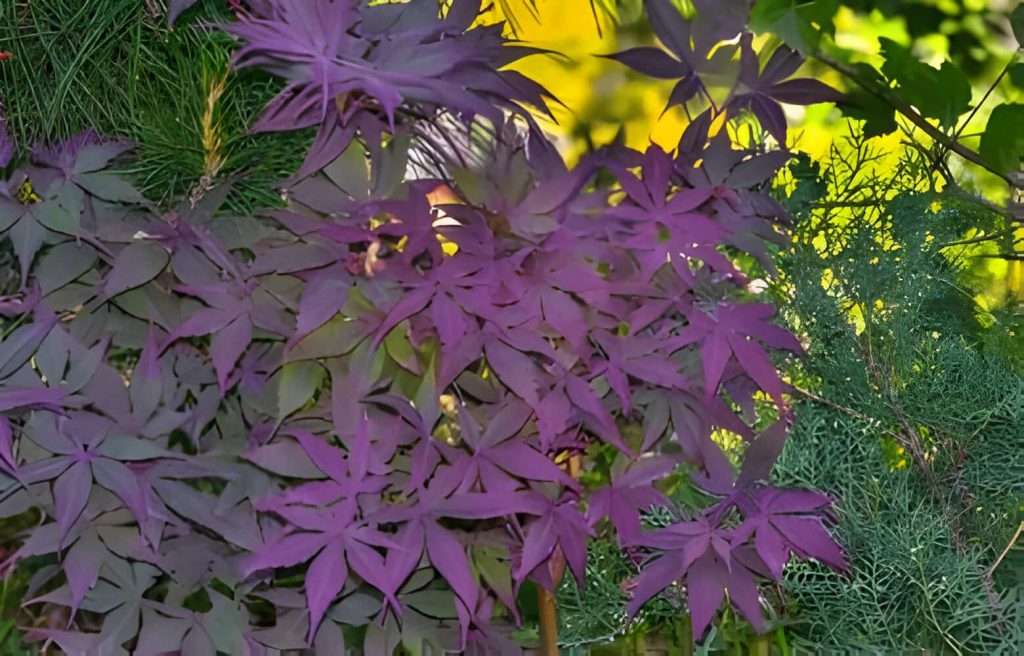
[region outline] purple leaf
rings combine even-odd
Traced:
[[[619,62],[647,76],[664,79],[676,79],[682,77],[688,73],[689,67],[685,64],[674,59],[658,48],[648,47],[638,47],[621,52],[605,56]]]
[[[688,607],[690,611],[693,635],[698,638],[703,637],[724,597],[725,585],[721,578],[722,570],[712,554],[706,554],[689,569],[686,578]]]
[[[497,339],[490,339],[486,341],[485,351],[488,363],[495,373],[508,388],[525,401],[532,406],[539,403],[538,392],[537,370],[532,360],[527,356],[512,348],[502,341]]]
[[[745,451],[743,462],[737,482],[737,486],[745,486],[760,481],[764,481],[768,479],[771,469],[783,448],[788,430],[788,423],[782,418],[763,431]]]
[[[341,310],[347,300],[352,284],[348,276],[339,269],[332,268],[319,273],[310,280],[303,294],[299,307],[295,333],[289,341],[294,344],[320,327]]]
[[[17,476],[18,465],[13,452],[13,433],[9,421],[6,417],[0,417],[0,469],[9,476],[16,478]]]
[[[228,377],[234,369],[238,359],[248,346],[252,338],[252,325],[248,316],[239,316],[215,333],[211,341],[210,354],[222,394],[226,391]]]
[[[802,61],[792,50],[777,48],[763,65],[744,26],[749,0],[693,0],[697,16],[685,18],[669,0],[644,2],[659,44],[609,56],[651,77],[674,80],[667,104],[712,101],[722,75],[738,66],[740,78],[729,100],[695,116],[672,154],[653,144],[641,153],[613,144],[568,167],[531,113],[549,100],[543,88],[508,66],[537,51],[503,38],[503,26],[480,21],[481,0],[457,0],[440,16],[435,2],[369,3],[352,0],[248,0],[224,30],[237,39],[236,67],[257,67],[283,82],[251,130],[289,131],[316,126],[317,135],[280,208],[222,217],[233,184],[226,178],[161,214],[110,164],[131,147],[90,133],[33,149],[31,164],[0,183],[0,234],[11,240],[22,280],[0,303],[7,326],[0,352],[0,471],[9,484],[2,514],[38,513],[14,559],[33,556],[56,563],[33,580],[30,596],[67,618],[88,610],[87,632],[34,631],[69,653],[250,654],[308,649],[344,651],[339,625],[367,626],[367,651],[397,647],[514,652],[508,632],[491,622],[502,604],[517,620],[516,591],[525,579],[553,588],[562,560],[582,588],[589,540],[601,531],[642,564],[630,613],[671,584],[686,586],[696,633],[704,632],[724,597],[756,627],[761,626],[759,583],[780,576],[794,555],[842,568],[846,557],[830,534],[830,500],[822,494],[766,486],[792,419],[770,349],[801,351],[767,304],[753,302],[735,253],[746,253],[771,273],[773,251],[785,245],[786,210],[766,193],[790,153],[739,148],[713,123],[748,108],[782,144],[787,136],[781,105],[836,98],[817,81],[789,80]],[[644,532],[642,517],[656,507],[678,512],[659,488],[683,475],[706,495],[706,506],[663,528]],[[757,436],[753,430],[759,389],[778,404],[779,422]],[[712,437],[720,429],[743,437],[749,448],[733,458]],[[251,613],[246,593],[269,604],[273,628]],[[206,592],[210,609],[189,611],[184,600]],[[601,443],[618,447],[606,479]],[[0,165],[9,164],[10,149],[0,128]],[[174,1],[167,15],[172,21],[193,2]],[[240,595],[229,599],[214,582],[225,583]]]
[[[13,157],[15,150],[15,145],[9,134],[6,117],[0,114],[0,169],[7,167],[10,163]]]
[[[306,577],[306,595],[310,616],[309,641],[313,640],[327,607],[337,596],[343,587],[347,577],[347,569],[342,545],[335,543],[328,543],[310,565]]]
[[[89,463],[84,461],[80,461],[73,464],[54,482],[53,490],[55,517],[59,527],[61,540],[65,538],[73,525],[81,515],[88,501],[92,485],[92,473]]]
[[[467,609],[476,609],[479,590],[463,546],[447,531],[434,522],[424,523],[427,553],[433,565],[448,583]]]
[[[63,562],[63,566],[71,593],[71,609],[72,619],[85,596],[97,583],[100,568],[107,552],[94,531],[87,531],[68,551]]]
[[[113,264],[112,268],[106,279],[103,290],[106,297],[112,297],[146,283],[158,275],[165,267],[170,259],[167,252],[162,248],[150,242],[142,241],[137,241],[132,243],[119,253]]]

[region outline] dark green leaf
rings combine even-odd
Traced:
[[[73,241],[69,241],[55,246],[47,251],[36,268],[34,273],[44,293],[49,293],[76,279],[91,268],[96,258],[96,253],[91,246]]]
[[[981,139],[980,148],[980,155],[1001,171],[1010,172],[1019,170],[1024,152],[1024,104],[1008,103],[998,106],[993,110]]]
[[[1011,82],[1020,89],[1024,89],[1024,63],[1019,63],[1010,67],[1008,72]]]
[[[896,130],[895,111],[891,105],[871,94],[859,88],[848,94],[849,104],[844,107],[845,113],[850,117],[864,120],[863,130],[865,136],[872,137],[890,133]]]
[[[77,235],[79,226],[77,218],[62,207],[56,202],[48,201],[35,204],[31,206],[30,212],[41,225],[53,231],[69,235]]]
[[[1012,30],[1016,39],[1021,47],[1024,47],[1024,4],[1019,4],[1009,16]]]
[[[111,297],[149,282],[161,272],[169,261],[169,256],[166,250],[154,243],[146,241],[135,241],[122,250],[115,260],[111,272],[108,274],[104,289],[106,296]]]
[[[898,83],[897,93],[924,116],[937,119],[944,125],[951,126],[955,124],[958,117],[970,108],[971,88],[966,76],[958,67],[950,62],[944,62],[938,70],[920,61],[906,48],[885,37],[879,39],[885,59],[881,69],[888,79]]]

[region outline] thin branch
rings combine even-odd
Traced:
[[[1010,541],[997,559],[986,573],[986,577],[990,578],[1020,537],[1024,529],[1024,522],[1021,522]]]
[[[998,176],[1012,188],[1024,188],[1024,183],[1008,175],[987,162],[976,152],[968,148],[933,125],[896,94],[871,80],[866,79],[856,68],[822,53],[816,53],[813,57],[852,80],[866,91],[890,105],[934,140],[958,155]]]
[[[815,202],[810,205],[811,209],[829,209],[852,208],[874,208],[882,205],[887,201],[880,199],[875,200],[866,200],[858,201],[854,200],[848,201],[829,201]]]
[[[977,257],[993,259],[999,259],[1017,261],[1024,261],[1024,253],[1016,252],[1018,253],[1008,253],[986,254],[979,254]]]
[[[1017,59],[1017,54],[1015,51],[998,76],[986,91],[982,98],[972,110],[963,123],[953,134],[953,139],[959,139],[962,135],[963,131],[981,108],[1009,71],[1010,68]]]
[[[995,240],[1015,233],[1014,228],[1005,230],[989,234],[985,234],[972,238],[938,244],[938,248],[945,248],[954,246],[975,244]]]
[[[1016,51],[1007,62],[1000,73],[986,91],[978,103],[974,106],[969,114],[961,125],[955,129],[951,138],[956,142],[963,136],[963,132],[973,119],[1005,76],[1016,59]],[[945,166],[944,161],[945,155],[949,152],[949,148],[943,145],[942,149],[934,155],[933,168],[941,166]]]

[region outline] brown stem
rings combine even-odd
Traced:
[[[539,656],[558,656],[557,631],[557,611],[553,595],[542,587],[538,587],[538,598],[540,622],[540,643],[538,649]]]
[[[895,93],[871,80],[866,79],[856,68],[848,64],[834,59],[823,53],[816,53],[813,57],[852,80],[866,91],[890,105],[934,140],[942,145],[948,150],[956,153],[965,159],[987,170],[1001,178],[1012,188],[1024,188],[1024,184],[986,162],[979,154],[965,146],[930,123]]]
[[[986,577],[990,578],[1020,537],[1024,529],[1024,522],[1021,522],[1010,541],[997,559],[986,573]]]

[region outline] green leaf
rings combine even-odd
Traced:
[[[1024,63],[1019,63],[1010,67],[1008,74],[1011,81],[1014,85],[1021,89],[1024,89]]]
[[[324,378],[324,369],[314,361],[303,361],[286,364],[282,367],[281,376],[278,388],[278,418],[285,418],[306,404],[316,391]]]
[[[1009,17],[1013,33],[1020,47],[1024,47],[1024,3],[1016,7]]]
[[[895,118],[895,110],[890,104],[867,92],[862,89],[858,88],[847,94],[849,104],[844,107],[844,113],[853,118],[864,120],[863,130],[865,137],[872,137],[892,133],[898,128]]]
[[[78,278],[92,267],[97,258],[96,252],[91,246],[73,241],[68,241],[50,248],[41,259],[35,270],[35,276],[39,283],[43,292],[47,294]]]
[[[924,116],[937,119],[945,126],[954,126],[958,117],[968,110],[971,99],[971,87],[966,75],[954,64],[947,61],[938,69],[921,62],[906,48],[887,38],[879,38],[885,60],[881,70],[890,81],[896,81],[898,85],[897,92],[902,98],[915,107]]]
[[[456,618],[455,596],[451,591],[438,589],[426,589],[403,596],[402,601],[424,615],[437,618]]]
[[[755,32],[770,32],[781,38],[791,47],[805,54],[816,50],[823,35],[834,35],[833,18],[839,7],[838,0],[760,0],[755,3],[750,16],[749,25]]]
[[[4,232],[8,229],[23,216],[27,208],[19,203],[0,197],[0,233]]]
[[[96,452],[122,461],[137,461],[153,459],[167,455],[167,451],[160,447],[153,441],[125,435],[112,435],[103,441]]]
[[[103,291],[109,298],[147,283],[161,273],[166,266],[170,258],[166,250],[155,243],[148,241],[134,241],[122,250],[115,259],[111,270],[107,276]]]
[[[301,340],[292,348],[286,352],[285,358],[290,362],[311,359],[338,357],[350,352],[365,338],[365,329],[359,322],[351,321],[341,315],[337,315]]]
[[[1024,104],[1008,103],[997,106],[993,111],[981,139],[980,148],[980,155],[995,167],[1004,172],[1019,171],[1021,164],[1021,159],[1024,154]]]

